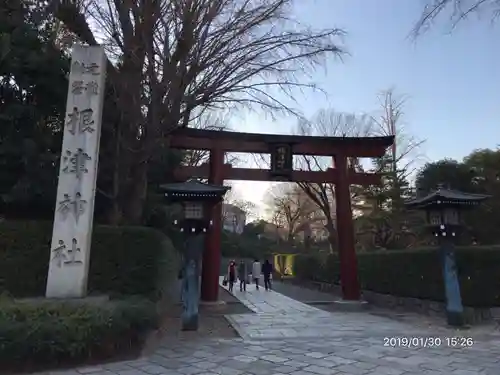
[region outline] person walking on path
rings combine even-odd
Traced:
[[[252,277],[254,281],[256,286],[256,290],[259,290],[259,282],[262,270],[262,267],[260,262],[256,259],[255,259],[252,265]]]
[[[238,276],[240,283],[240,291],[246,291],[246,286],[248,278],[247,267],[244,261],[245,260],[241,260],[239,265],[238,266]]]
[[[271,290],[271,276],[273,271],[273,267],[271,263],[266,259],[262,267],[262,271],[264,278],[264,283],[265,289],[266,291]]]
[[[232,292],[233,290],[234,284],[236,280],[236,263],[234,260],[230,262],[228,269],[228,278],[229,288],[229,292]]]

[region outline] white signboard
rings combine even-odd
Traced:
[[[52,238],[46,294],[47,298],[77,298],[86,296],[92,231],[94,204],[101,130],[101,121],[105,87],[105,70],[107,61],[104,51],[101,47],[90,47],[77,45],[73,47],[62,149]]]

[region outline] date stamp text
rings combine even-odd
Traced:
[[[459,336],[455,337],[428,337],[406,336],[394,336],[392,337],[384,337],[383,342],[384,347],[418,348],[439,348],[443,347],[452,348],[466,348],[474,345],[474,340],[470,337],[463,337]]]

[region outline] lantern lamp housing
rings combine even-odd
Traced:
[[[183,203],[184,218],[187,219],[195,219],[202,220],[204,217],[204,206],[203,202],[199,201],[187,201]]]
[[[458,235],[462,226],[461,217],[461,212],[479,205],[483,201],[490,197],[486,195],[467,193],[455,190],[446,189],[440,184],[437,189],[425,196],[414,199],[405,203],[408,208],[423,210],[426,212],[427,224],[429,228],[435,236],[449,236],[453,237]]]
[[[182,219],[174,222],[179,227],[181,231],[187,234],[196,234],[206,232],[211,224],[210,215],[212,207],[221,202],[225,194],[231,187],[208,184],[195,179],[191,179],[185,182],[167,184],[160,186],[168,203],[181,203],[183,210]]]

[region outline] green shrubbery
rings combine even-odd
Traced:
[[[93,232],[88,285],[89,294],[107,294],[111,296],[124,295],[141,295],[156,300],[161,297],[169,283],[177,274],[177,254],[169,239],[159,232],[149,228],[96,226]],[[0,293],[7,292],[14,297],[30,297],[43,296],[45,292],[49,258],[49,250],[52,232],[52,223],[38,222],[5,221],[0,224]]]
[[[444,290],[440,254],[437,249],[422,249],[378,252],[364,253],[358,253],[358,266],[360,282],[363,289],[385,294],[439,301],[444,301]],[[457,264],[460,281],[463,303],[467,306],[483,307],[500,306],[500,247],[476,247],[458,247],[456,253]],[[337,284],[340,279],[340,263],[337,255],[319,256],[311,256],[299,255],[295,260],[295,272],[297,277],[302,279]]]
[[[138,227],[116,227],[96,226],[93,234],[88,284],[89,295],[106,295],[110,297],[109,301],[100,303],[52,302],[39,298],[18,300],[22,298],[44,296],[47,277],[52,224],[40,222],[6,222],[0,223],[0,293],[11,297],[0,300],[0,363],[13,365],[28,362],[56,364],[61,361],[110,356],[124,349],[136,346],[142,342],[146,333],[155,327],[158,321],[158,302],[167,298],[178,272],[178,256],[169,239],[156,230]]]
[[[25,366],[61,363],[92,358],[105,358],[138,346],[144,341],[146,333],[155,328],[157,323],[155,304],[147,299],[134,299],[125,301],[112,301],[96,304],[42,302],[16,302],[7,300],[0,302],[0,364],[9,367],[21,364]]]

